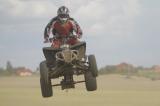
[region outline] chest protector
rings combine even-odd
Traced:
[[[63,37],[67,36],[71,33],[69,32],[72,32],[73,28],[73,26],[71,22],[69,21],[65,22],[67,23],[62,24],[58,21],[56,21],[52,26],[52,27],[55,32],[56,33],[60,36]]]

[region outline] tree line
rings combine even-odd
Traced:
[[[11,62],[9,61],[7,61],[6,66],[5,68],[0,67],[0,75],[11,75],[15,73],[14,67],[13,67]]]
[[[23,72],[21,71],[25,72],[23,71],[29,71],[33,74],[37,74],[38,76],[39,72],[39,68],[37,68],[34,72],[31,70],[27,68],[23,67],[13,67],[12,63],[9,61],[7,61],[6,64],[5,68],[0,67],[0,76],[7,76],[18,75],[20,71]]]
[[[101,75],[113,74],[117,74],[126,75],[127,78],[131,78],[132,76],[136,76],[149,78],[153,80],[160,80],[160,66],[156,65],[153,66],[148,68],[149,67],[138,66],[136,67],[131,64],[125,63],[121,63],[117,65],[107,65],[104,67],[100,68],[99,73]]]

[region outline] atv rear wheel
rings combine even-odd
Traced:
[[[46,66],[46,61],[44,61],[40,63],[40,77],[41,91],[43,97],[51,97],[53,94],[51,82],[51,79],[49,78],[47,65]]]
[[[88,57],[89,67],[89,71],[91,71],[94,77],[97,77],[98,75],[98,70],[95,56],[93,55],[89,55]]]
[[[94,77],[90,71],[87,71],[84,75],[85,79],[85,83],[87,91],[95,91],[97,88],[97,82],[96,77]]]

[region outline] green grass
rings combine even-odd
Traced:
[[[85,90],[85,86],[84,84],[80,84],[76,85],[76,89],[72,89],[67,92],[65,91],[60,90],[60,87],[53,88],[54,92],[54,96],[50,98],[42,98],[40,89],[39,84],[39,77],[1,77],[0,80],[0,106],[91,106],[144,106],[160,106],[160,81],[152,81],[148,79],[142,78],[134,77],[130,79],[126,79],[125,76],[115,75],[103,75],[98,77],[98,90],[94,92],[88,92]],[[57,81],[52,81],[55,82]]]

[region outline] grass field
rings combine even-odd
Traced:
[[[72,89],[67,92],[64,90],[65,91],[60,90],[60,87],[53,88],[54,92],[54,96],[50,98],[42,98],[40,88],[39,81],[39,77],[0,77],[0,106],[160,106],[160,81],[152,81],[148,79],[134,77],[130,79],[126,79],[125,76],[115,75],[102,75],[104,76],[100,76],[97,78],[98,84],[98,90],[94,92],[88,92],[85,90],[85,86],[84,84],[80,84],[76,85],[76,89]],[[52,81],[55,82],[57,81]]]

